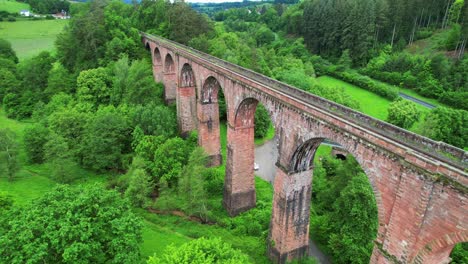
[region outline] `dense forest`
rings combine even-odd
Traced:
[[[164,105],[162,84],[154,82],[149,54],[141,44],[139,30],[165,37],[250,69],[357,110],[361,110],[361,103],[343,92],[343,88],[326,86],[316,81],[316,76],[329,75],[357,85],[392,101],[387,121],[404,128],[410,128],[421,116],[414,104],[400,99],[397,89],[382,82],[409,88],[424,96],[435,98],[451,107],[438,107],[427,113],[417,133],[461,147],[467,148],[468,58],[464,53],[468,34],[468,4],[463,1],[311,0],[297,3],[276,1],[272,3],[229,9],[202,15],[185,3],[147,0],[126,5],[121,1],[96,0],[70,6],[72,20],[56,40],[56,55],[45,51],[32,58],[19,62],[10,44],[0,38],[0,102],[8,118],[30,122],[22,137],[7,127],[0,128],[0,168],[11,182],[16,180],[23,154],[28,165],[48,164],[52,181],[62,184],[28,205],[17,205],[8,195],[0,194],[0,259],[10,263],[68,262],[81,263],[94,262],[141,263],[139,244],[142,240],[143,219],[138,215],[138,207],[155,212],[178,210],[202,223],[222,227],[245,240],[245,247],[240,250],[216,238],[202,238],[205,234],[193,234],[194,240],[179,248],[170,247],[149,259],[147,263],[178,263],[187,258],[204,263],[213,258],[230,263],[247,263],[264,259],[271,211],[271,197],[258,188],[257,207],[235,218],[228,217],[221,206],[224,176],[223,168],[206,168],[206,154],[198,146],[195,132],[184,138],[178,136],[175,105]],[[372,190],[365,174],[351,155],[344,160],[325,157],[315,162],[310,229],[314,238],[335,263],[368,263],[377,229],[377,209]],[[409,52],[405,47],[419,39],[426,39],[441,32],[446,34],[435,54],[417,54]],[[255,137],[264,138],[270,125],[268,113],[259,106],[255,119]],[[81,186],[83,170],[110,175],[103,185]],[[460,244],[452,253],[453,263],[465,263],[468,258],[466,244]]]
[[[20,2],[24,2],[30,5],[32,9],[32,11],[36,12],[40,14],[53,14],[58,13],[63,11],[68,12],[70,7],[70,2],[65,0],[23,0]]]

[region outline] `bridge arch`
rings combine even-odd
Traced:
[[[464,242],[468,242],[468,230],[463,230],[465,231],[456,232],[448,234],[433,240],[420,249],[419,250],[415,258],[410,262],[417,264],[429,264],[448,263],[449,256],[453,248],[456,244]]]
[[[321,143],[325,140],[327,140],[335,142],[342,146],[345,150],[353,156],[365,173],[373,190],[374,196],[376,200],[378,212],[379,225],[385,225],[385,211],[383,207],[382,197],[380,187],[376,185],[376,175],[375,171],[370,169],[362,156],[358,153],[356,153],[354,148],[350,146],[350,142],[339,137],[332,138],[324,137],[322,134],[321,137],[312,137],[306,140],[296,148],[290,162],[289,169],[290,173],[300,173],[305,171],[309,171],[313,169],[313,163],[316,152]]]
[[[191,65],[188,63],[184,63],[180,69],[178,86],[176,94],[177,98],[177,113],[179,128],[181,135],[185,137],[192,131],[197,130],[197,117],[196,88],[196,80],[194,72]]]
[[[153,50],[153,65],[160,65],[162,64],[162,60],[161,53],[158,47],[155,47]]]
[[[287,164],[278,164],[274,188],[273,209],[270,230],[270,238],[274,245],[269,247],[269,253],[272,259],[278,262],[283,263],[290,259],[303,257],[308,247],[309,239],[310,206],[312,190],[312,178],[314,165],[313,163],[316,152],[321,143],[327,140],[335,142],[339,144],[354,157],[365,173],[373,190],[375,200],[378,214],[378,225],[377,236],[386,230],[381,227],[385,226],[385,212],[382,200],[381,191],[375,183],[375,172],[369,169],[360,154],[355,152],[350,143],[345,139],[338,136],[332,138],[323,134],[319,130],[310,133],[302,137],[296,134],[288,135],[292,138],[296,138],[296,142],[291,150],[285,149],[281,149],[280,155],[287,155],[288,152],[292,153]]]
[[[175,64],[173,59],[170,53],[167,53],[165,58],[164,65],[164,71],[166,74],[169,73],[174,73],[175,71]]]
[[[203,81],[201,87],[198,100],[197,99],[198,122],[198,130],[199,134],[198,141],[199,145],[203,147],[209,156],[209,166],[218,166],[222,164],[221,146],[220,139],[220,116],[219,95],[223,92],[223,88],[217,78],[212,75],[208,75]]]
[[[195,75],[193,70],[190,64],[189,63],[185,63],[182,67],[180,75],[179,86],[180,87],[195,87],[196,85]]]

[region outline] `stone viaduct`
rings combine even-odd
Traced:
[[[279,154],[276,164],[272,218],[270,226],[268,254],[274,262],[283,263],[290,259],[303,257],[308,247],[311,191],[312,187],[313,157],[318,146],[326,138],[339,144],[355,157],[367,175],[377,202],[379,227],[370,263],[418,263],[431,264],[448,263],[450,253],[456,243],[468,241],[467,193],[468,179],[467,169],[468,153],[441,142],[436,142],[274,80],[257,73],[160,37],[141,33],[143,44],[151,51],[155,81],[164,82],[166,102],[176,102],[179,127],[182,134],[198,129],[198,142],[210,156],[211,166],[222,164],[219,124],[218,94],[221,89],[224,94],[227,108],[227,155],[223,205],[232,217],[255,206],[256,202],[253,165],[254,161],[254,112],[259,101],[267,109],[275,128]]]

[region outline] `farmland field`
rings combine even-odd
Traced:
[[[19,13],[20,10],[30,10],[30,8],[29,4],[23,3],[18,2],[13,0],[0,0],[0,11],[5,11],[11,13]]]
[[[5,39],[11,42],[12,46],[20,60],[32,57],[42,51],[54,51],[54,43],[57,36],[68,22],[68,20],[38,20],[34,21],[22,20],[23,21],[9,22],[0,22],[0,36]]]

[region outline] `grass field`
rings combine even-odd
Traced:
[[[0,11],[6,11],[10,13],[18,13],[22,10],[31,10],[29,4],[19,2],[12,0],[0,0]]]
[[[322,76],[316,79],[322,84],[329,86],[343,87],[346,93],[352,97],[360,102],[360,111],[366,114],[381,120],[386,121],[388,114],[388,108],[391,101],[362,88],[356,86],[332,77],[328,76]],[[410,131],[416,131],[421,124],[424,119],[425,115],[430,111],[429,109],[420,105],[416,104],[416,108],[422,112],[421,116],[419,121],[414,124]],[[413,91],[408,89],[402,89],[402,92],[433,104],[440,106],[441,104],[420,96]]]
[[[39,20],[35,21],[31,20],[21,20],[23,21],[9,22],[0,22],[0,36],[5,39],[11,42],[12,46],[20,60],[32,57],[42,51],[54,51],[54,43],[57,36],[68,22],[68,20]]]

